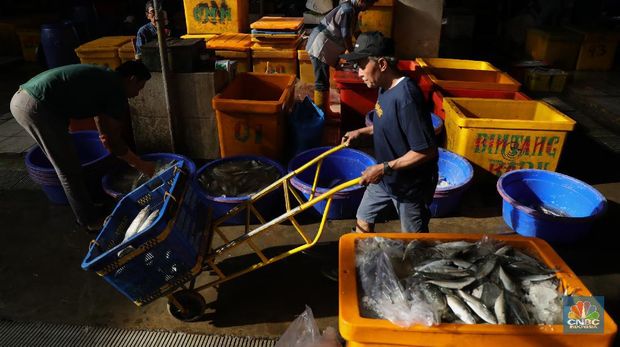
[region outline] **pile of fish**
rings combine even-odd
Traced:
[[[219,197],[243,197],[255,194],[281,178],[281,174],[277,168],[270,164],[255,160],[237,160],[222,163],[207,170],[202,174],[199,180],[205,190],[209,195]]]
[[[484,324],[561,324],[562,306],[562,294],[559,289],[560,282],[555,271],[524,251],[485,237],[478,242],[458,241],[446,242],[414,240],[410,242],[377,237],[358,240],[356,262],[358,277],[361,288],[359,292],[362,316],[387,319],[400,326],[407,327],[413,324],[423,324],[429,326],[441,323]]]
[[[111,174],[109,181],[110,189],[118,193],[127,194],[151,179],[132,167],[126,166]],[[164,160],[158,160],[155,164],[155,176],[157,176],[172,166],[176,164],[175,160],[170,161]]]
[[[144,231],[150,227],[156,219],[159,214],[160,209],[156,208],[151,209],[151,205],[146,205],[137,215],[127,229],[124,236],[122,243],[126,242],[130,238]],[[132,247],[128,247],[118,252],[118,257],[121,257],[128,253],[130,253],[135,249]]]

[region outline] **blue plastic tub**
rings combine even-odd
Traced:
[[[71,134],[73,139],[84,174],[86,183],[94,197],[101,196],[101,191],[100,183],[103,175],[112,167],[114,160],[110,154],[101,142],[97,131],[79,131]],[[34,182],[40,185],[50,201],[57,204],[68,204],[67,199],[54,168],[39,146],[35,146],[26,153],[25,162],[29,175]]]
[[[230,197],[214,196],[207,193],[200,182],[198,181],[204,172],[224,163],[235,161],[255,160],[276,168],[282,178],[286,173],[282,165],[266,157],[254,156],[233,156],[213,161],[203,166],[196,172],[195,179],[196,186],[199,187],[198,192],[199,197],[204,204],[212,209],[212,216],[213,220],[219,218],[238,205],[250,199],[251,196]],[[284,197],[281,189],[278,189],[261,198],[254,206],[264,218],[268,221],[278,216],[284,212]],[[246,209],[235,216],[228,219],[224,225],[245,225]],[[252,216],[251,223],[255,225],[259,221]]]
[[[367,154],[357,150],[346,148],[332,154],[324,159],[318,181],[317,194],[322,194],[338,184],[360,177],[362,172],[368,167],[376,164],[376,160]],[[357,185],[343,190],[334,195],[328,215],[328,219],[354,219],[366,187]],[[307,198],[309,198],[316,170],[315,164],[291,179],[291,184]],[[321,147],[304,151],[292,159],[287,167],[290,173],[318,156],[333,147]],[[327,201],[323,201],[313,206],[322,216]]]
[[[445,179],[450,185],[443,187],[437,187],[435,191],[433,201],[430,207],[432,217],[438,217],[445,216],[453,212],[458,206],[463,194],[471,184],[473,176],[473,168],[467,159],[459,155],[439,147],[439,158],[438,163],[439,173],[439,177]]]
[[[187,172],[192,179],[196,171],[196,167],[194,162],[185,156],[172,153],[151,153],[139,156],[144,160],[149,161],[165,160],[170,161],[174,160],[183,162],[182,166]],[[112,170],[102,177],[101,184],[105,193],[116,200],[122,199],[125,195],[123,192],[119,192],[114,189],[111,180],[114,173],[118,172],[118,170],[128,170],[128,165],[123,162],[120,166]]]
[[[605,213],[607,202],[603,195],[591,186],[570,176],[548,171],[528,169],[511,171],[501,176],[497,183],[497,189],[503,200],[503,217],[508,226],[518,233],[524,236],[537,237],[553,242],[572,243],[586,236],[594,221]]]

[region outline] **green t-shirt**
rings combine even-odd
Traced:
[[[116,72],[100,66],[83,64],[74,64],[48,70],[34,77],[20,87],[25,90],[52,112],[66,119],[72,118],[76,119],[87,118],[95,116],[104,115],[120,120],[128,109],[127,99],[125,95],[121,78]]]

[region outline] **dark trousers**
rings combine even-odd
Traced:
[[[312,62],[315,79],[315,91],[329,91],[330,87],[329,82],[329,65],[323,62],[319,59],[312,56],[310,56]]]

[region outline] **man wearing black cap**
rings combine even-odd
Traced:
[[[348,142],[366,135],[373,136],[375,156],[379,164],[368,167],[362,174],[361,184],[368,186],[357,213],[356,232],[373,232],[375,220],[379,212],[391,202],[398,211],[403,232],[428,232],[428,225],[430,218],[430,207],[437,182],[438,170],[437,165],[438,155],[430,113],[425,106],[423,96],[415,83],[410,78],[403,76],[396,66],[397,61],[391,55],[392,48],[389,42],[378,32],[360,34],[352,53],[340,56],[345,60],[352,62],[359,75],[369,88],[379,87],[378,99],[375,105],[373,125],[345,133],[342,142]]]

